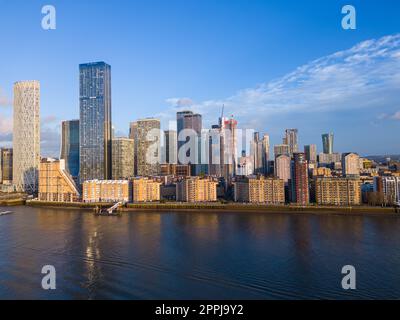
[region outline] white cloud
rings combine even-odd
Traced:
[[[385,112],[385,108],[399,103],[400,97],[400,33],[362,42],[347,50],[337,52],[313,61],[276,80],[261,84],[256,87],[241,90],[226,99],[206,101],[190,106],[207,117],[216,119],[224,103],[227,112],[237,117],[242,125],[250,125],[258,129],[265,127],[266,121],[272,121],[275,115],[294,116],[299,113],[320,113],[332,111],[348,111],[367,108],[381,114]],[[168,101],[179,101],[178,97]]]
[[[393,114],[391,118],[395,120],[400,120],[400,111],[398,111],[394,114]]]
[[[12,105],[12,100],[8,98],[3,89],[2,88],[1,86],[0,89],[0,107],[8,107]]]

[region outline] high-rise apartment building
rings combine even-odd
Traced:
[[[298,204],[303,205],[308,205],[310,197],[309,195],[308,172],[308,163],[305,154],[296,151],[293,155],[293,159],[291,165],[291,201]]]
[[[41,159],[39,174],[39,200],[53,202],[78,202],[80,195],[78,189],[72,176],[67,172],[64,159],[58,160],[47,158]]]
[[[355,205],[361,205],[361,180],[358,178],[327,177],[317,177],[315,180],[315,197],[317,204],[322,205],[350,206]]]
[[[79,132],[79,120],[70,120],[66,121],[62,121],[61,126],[61,146],[60,159],[65,159],[65,165],[66,169],[72,177],[77,178],[79,175],[79,168],[80,164],[79,155],[80,152],[79,147],[79,141],[80,137]]]
[[[280,179],[272,178],[266,178],[262,176],[257,177],[252,177],[238,178],[234,183],[234,200],[237,202],[241,202],[271,204],[281,204],[285,203],[285,188],[284,181]]]
[[[176,191],[177,201],[190,202],[212,202],[217,200],[217,183],[216,179],[209,177],[200,178],[202,177],[187,177],[177,183],[176,187]]]
[[[135,140],[121,137],[117,137],[112,140],[112,179],[115,180],[127,179],[134,176],[134,141]]]
[[[286,129],[285,132],[285,136],[283,140],[283,144],[285,144],[289,146],[289,151],[290,155],[293,155],[293,153],[298,152],[298,129]]]
[[[111,102],[111,67],[107,64],[103,62],[96,62],[79,65],[80,79],[80,127],[79,131],[80,137],[80,179],[81,183],[87,180],[100,179],[98,180],[111,179],[111,139],[112,135]]]
[[[285,185],[291,178],[291,159],[289,155],[283,154],[276,157],[275,162],[275,176],[280,179],[284,181]]]
[[[274,154],[275,158],[281,155],[290,155],[290,149],[289,145],[285,144],[280,144],[278,145],[274,145]]]
[[[133,132],[135,147],[135,155],[137,159],[135,165],[137,165],[137,176],[147,176],[158,175],[160,172],[161,148],[160,141],[160,120],[152,118],[137,120],[136,123],[133,127]]]
[[[133,202],[151,202],[160,200],[160,188],[161,182],[145,177],[138,177],[133,179],[132,184],[132,188],[133,194],[132,198]]]
[[[343,176],[356,175],[360,175],[360,166],[359,155],[355,153],[345,153],[343,154],[342,155],[342,168]]]
[[[327,154],[331,154],[333,153],[333,149],[334,137],[333,133],[327,133],[322,135],[323,153]]]
[[[166,130],[164,133],[164,137],[165,163],[172,164],[177,164],[177,132],[174,130]]]
[[[304,148],[304,152],[306,156],[306,158],[309,164],[313,164],[317,163],[317,146],[314,144],[310,144],[312,145],[305,145]]]
[[[22,81],[14,83],[14,89],[13,144],[13,183],[17,191],[23,191],[32,194],[36,194],[38,187],[38,175],[40,160],[40,85],[38,81]]]

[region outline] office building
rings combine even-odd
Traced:
[[[177,164],[177,132],[174,130],[168,130],[164,132],[164,147],[165,153],[164,151],[165,157],[165,163],[170,164]]]
[[[312,145],[308,145],[304,146],[304,152],[306,156],[306,158],[309,164],[316,164],[317,162],[317,146],[314,144],[310,144]]]
[[[350,206],[357,205],[361,205],[361,180],[358,178],[328,177],[317,177],[315,180],[315,198],[318,205]]]
[[[80,120],[79,124],[80,146],[80,182],[82,183],[87,180],[99,180],[110,179],[112,174],[111,169],[111,143],[112,135],[111,102],[111,67],[107,64],[103,62],[97,62],[79,65],[80,79]]]
[[[238,158],[237,153],[237,126],[238,122],[234,119],[220,118],[221,128],[221,144],[223,147],[223,152],[221,155],[221,172],[226,181],[230,181],[236,173],[237,161]]]
[[[73,178],[66,169],[65,163],[65,159],[57,160],[50,158],[45,158],[40,161],[39,178],[39,201],[58,202],[76,202],[79,200],[80,196],[77,186]]]
[[[333,153],[333,149],[334,137],[333,133],[327,133],[322,135],[323,153],[327,154],[331,154]]]
[[[118,180],[127,179],[134,176],[134,141],[135,140],[121,137],[117,137],[112,140],[112,180]]]
[[[36,194],[38,189],[38,174],[40,162],[40,85],[38,81],[22,81],[15,83],[14,88],[13,142],[13,183],[17,191],[21,191],[30,194]]]
[[[262,176],[254,177],[237,178],[234,184],[234,200],[237,202],[243,202],[263,204],[281,204],[285,203],[285,184],[283,180],[274,178],[266,178]]]
[[[207,177],[202,178],[200,177],[187,177],[177,183],[176,187],[176,191],[177,201],[188,202],[212,202],[217,200],[217,185],[218,183],[215,178]]]
[[[60,159],[65,159],[65,167],[67,171],[73,178],[77,179],[79,175],[79,170],[80,162],[79,155],[80,151],[79,144],[80,135],[79,134],[79,120],[70,120],[68,121],[62,121],[61,126],[61,146]]]
[[[138,177],[133,179],[132,184],[132,188],[133,194],[132,198],[133,202],[148,202],[159,201],[161,198],[160,194],[160,190],[161,182],[157,181],[157,180],[145,177]]]
[[[293,155],[293,153],[298,152],[298,129],[286,129],[285,132],[285,136],[283,140],[283,144],[285,144],[289,146],[289,151],[290,155]]]

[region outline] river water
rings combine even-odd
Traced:
[[[21,207],[14,207],[12,215],[0,216],[0,299],[321,299],[345,299],[400,298],[400,218],[391,217],[261,213],[167,212],[145,212],[125,213],[120,217],[97,217],[86,211]],[[341,270],[344,265],[353,265],[356,269],[357,290],[343,290],[341,285],[342,277]],[[43,290],[41,286],[42,277],[41,270],[44,265],[53,265],[56,270],[56,290]],[[11,208],[0,208],[2,212]]]

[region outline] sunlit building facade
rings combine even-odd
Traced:
[[[14,83],[14,91],[13,140],[13,183],[17,191],[21,191],[30,194],[36,194],[38,189],[38,175],[40,160],[40,83],[37,81],[22,81]]]

